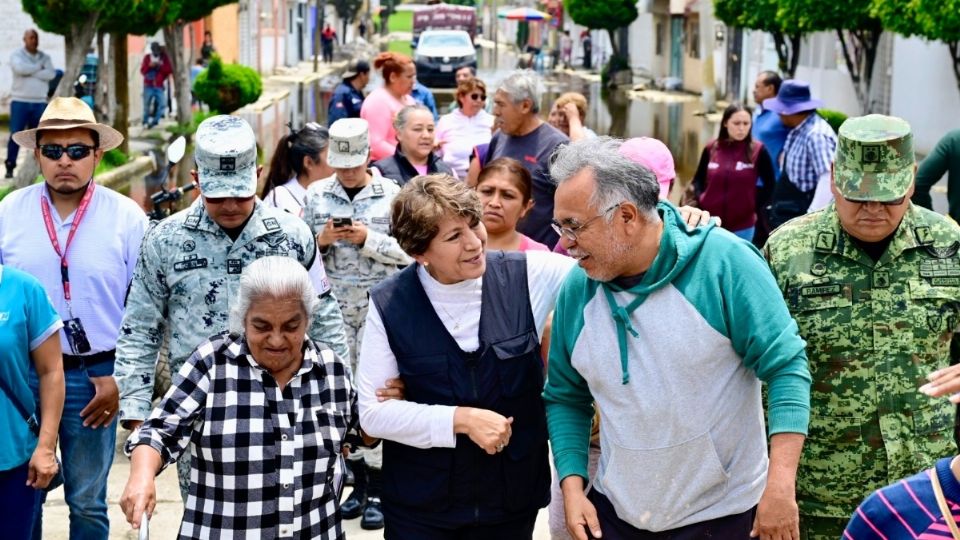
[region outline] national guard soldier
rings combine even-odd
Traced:
[[[330,141],[327,160],[336,173],[328,178],[314,183],[308,190],[304,218],[317,236],[318,245],[334,291],[340,300],[350,352],[351,369],[355,372],[360,339],[367,311],[369,289],[411,261],[390,233],[391,205],[400,188],[395,181],[380,176],[376,169],[368,167],[369,153],[368,125],[366,120],[355,118],[337,120],[329,129]],[[377,449],[351,453],[351,467],[356,478],[355,489],[341,507],[343,518],[351,519],[362,515],[361,526],[365,529],[378,529],[384,527],[379,499],[381,450]]]
[[[326,345],[343,358],[348,358],[340,306],[330,290],[312,233],[300,218],[264,205],[255,196],[259,171],[254,133],[245,121],[237,117],[221,115],[206,119],[198,128],[195,139],[197,169],[193,174],[201,195],[190,207],[164,220],[150,230],[144,239],[131,286],[117,346],[116,372],[121,394],[121,421],[130,429],[140,425],[150,412],[155,366],[165,327],[170,328],[169,359],[171,373],[177,373],[196,346],[209,337],[227,330],[229,305],[236,295],[242,270],[259,257],[274,255],[294,257],[307,268],[321,297],[309,333],[313,339]],[[179,463],[182,494],[188,485],[189,463]]]
[[[764,252],[805,341],[812,377],[810,426],[797,477],[797,497],[801,519],[801,538],[837,540],[860,500],[875,490],[932,465],[936,459],[958,452],[953,440],[954,408],[949,401],[933,399],[957,384],[958,367],[950,367],[950,341],[957,326],[960,307],[960,229],[944,217],[911,204],[916,167],[910,126],[900,118],[871,115],[847,120],[841,127],[831,183],[834,202],[822,210],[790,221],[772,233]],[[952,382],[937,388],[927,380]]]

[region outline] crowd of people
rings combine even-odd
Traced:
[[[920,193],[911,126],[897,117],[871,115],[849,119],[834,133],[806,83],[763,72],[754,86],[755,111],[737,102],[724,109],[717,138],[705,146],[694,178],[679,179],[670,149],[658,139],[601,137],[588,127],[586,97],[566,92],[546,107],[543,80],[530,70],[517,70],[490,87],[469,67],[458,72],[454,103],[442,115],[416,91],[416,67],[409,57],[391,52],[351,63],[331,99],[327,124],[294,125],[278,143],[266,172],[258,165],[256,136],[245,120],[224,114],[204,120],[194,136],[198,197],[185,209],[151,226],[135,202],[93,181],[96,164],[123,139],[76,98],[52,99],[34,128],[15,133],[12,141],[33,153],[45,179],[0,201],[0,347],[12,353],[0,365],[0,507],[7,538],[40,538],[45,492],[63,482],[72,538],[108,537],[106,490],[119,424],[131,431],[123,446],[132,463],[119,505],[132,528],[140,528],[157,504],[156,475],[175,464],[184,501],[180,538],[342,538],[346,518],[393,539],[531,539],[538,513],[548,506],[551,538],[560,539],[744,538],[783,539],[960,537],[960,461],[955,433],[960,372],[950,351],[960,319],[960,226],[910,201]],[[162,355],[175,375],[170,390],[154,401],[155,369]],[[926,175],[942,174],[950,159],[936,153]],[[381,71],[383,84],[364,96],[372,68]]]

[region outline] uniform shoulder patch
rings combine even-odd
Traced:
[[[266,218],[262,220],[262,222],[267,231],[271,232],[280,230],[281,228],[276,218]]]
[[[836,244],[836,235],[831,232],[822,232],[818,233],[815,245],[815,249],[819,251],[832,251]]]

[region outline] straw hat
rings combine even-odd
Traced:
[[[98,148],[105,151],[118,147],[123,140],[123,136],[111,127],[97,122],[91,109],[86,103],[76,97],[56,97],[49,102],[41,117],[37,128],[20,131],[12,135],[13,140],[23,148],[32,150],[37,147],[37,133],[41,131],[64,130],[79,128],[89,129],[98,133],[100,140]]]

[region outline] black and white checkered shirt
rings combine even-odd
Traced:
[[[165,466],[174,464],[189,443],[191,455],[191,482],[179,538],[304,538],[338,540],[344,538],[338,501],[344,472],[341,446],[347,432],[357,423],[356,394],[345,365],[329,349],[320,351],[308,337],[304,346],[303,365],[282,391],[270,374],[256,364],[242,335],[219,335],[201,344],[174,378],[173,386],[138,431],[127,441],[127,452],[144,443],[160,452]]]

